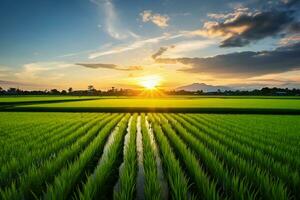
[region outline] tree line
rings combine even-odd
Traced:
[[[107,90],[97,90],[93,85],[89,85],[86,90],[75,90],[71,87],[66,90],[50,89],[52,90],[24,90],[17,88],[9,88],[6,90],[0,87],[0,95],[64,95],[85,96],[136,96],[142,94],[141,90],[135,89],[126,89],[120,88],[120,89],[113,87]],[[223,91],[219,90],[212,92],[205,92],[201,90],[197,91],[173,90],[160,90],[160,93],[171,95],[213,95],[236,96],[300,96],[300,89],[279,88],[275,87],[271,88],[265,87],[261,89],[247,90],[227,90]]]

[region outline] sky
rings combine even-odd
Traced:
[[[54,88],[65,89],[72,87],[76,89],[86,89],[89,84],[98,89],[107,89],[111,87],[124,88],[139,88],[144,81],[150,79],[156,80],[161,88],[170,89],[194,83],[204,83],[212,85],[224,85],[239,88],[283,87],[300,88],[300,0],[272,0],[268,1],[252,0],[238,1],[234,0],[84,0],[2,0],[0,8],[0,84],[2,88],[15,87],[31,90],[41,90]]]

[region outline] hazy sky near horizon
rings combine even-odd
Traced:
[[[44,89],[55,88],[64,89],[71,87],[82,90],[91,84],[100,89],[112,87],[139,87],[142,78],[150,76],[159,77],[161,88],[171,88],[196,82],[217,85],[231,85],[239,87],[258,87],[265,86],[300,87],[300,0],[272,0],[268,1],[252,0],[239,1],[235,0],[77,0],[2,0],[0,8],[0,86],[4,88],[11,87],[18,87],[26,89]]]

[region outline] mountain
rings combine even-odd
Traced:
[[[191,91],[195,91],[202,90],[204,92],[214,92],[219,90],[223,91],[228,90],[232,90],[232,88],[224,86],[218,86],[208,85],[204,83],[195,83],[188,85],[179,87],[174,90],[178,91],[180,90]]]

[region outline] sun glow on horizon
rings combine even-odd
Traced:
[[[143,77],[140,79],[139,84],[145,88],[145,89],[152,90],[154,89],[160,84],[161,78],[160,76],[152,75],[154,76],[149,76]]]

